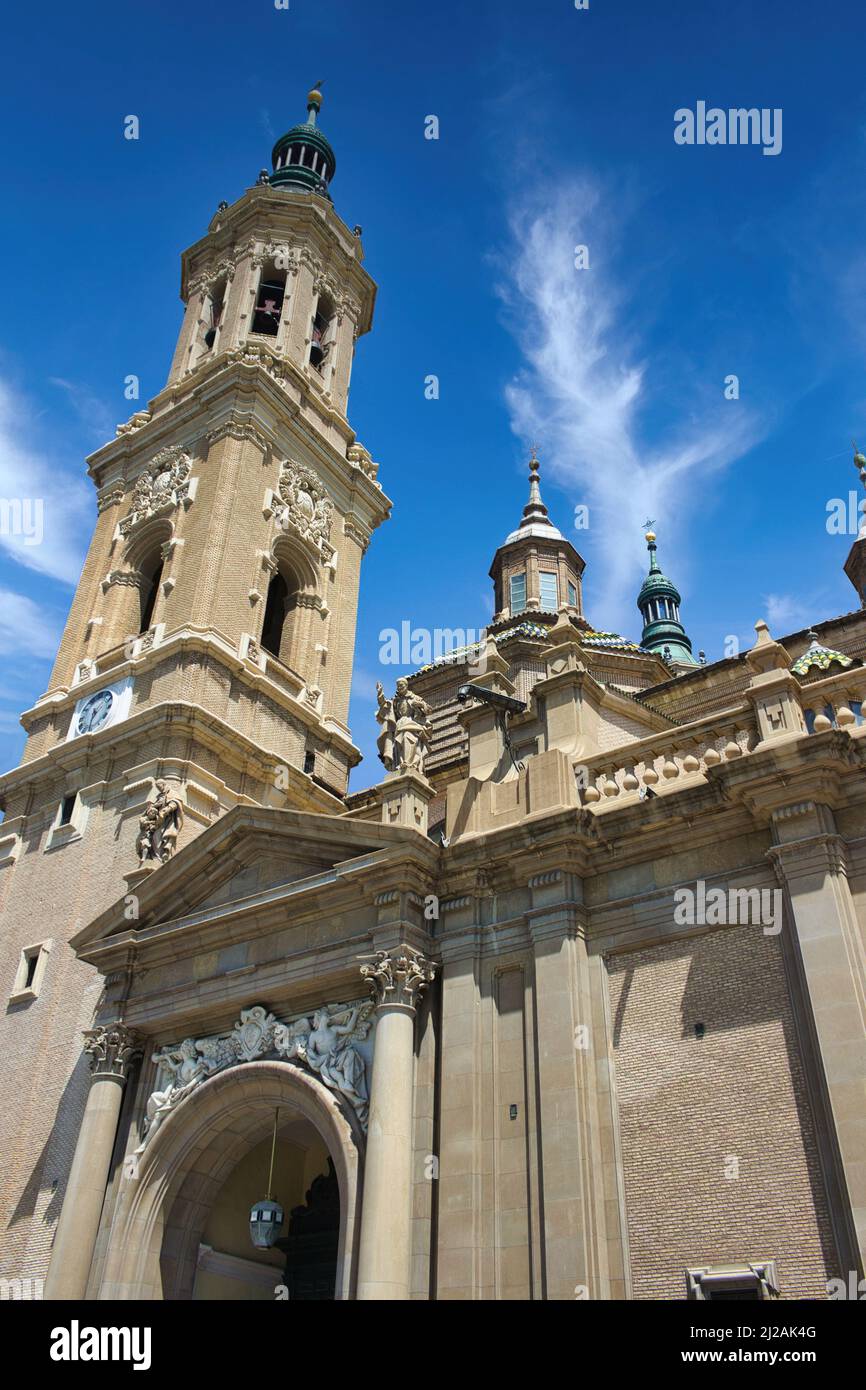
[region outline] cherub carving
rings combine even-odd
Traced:
[[[364,1040],[369,1031],[373,1004],[320,1009],[313,1014],[312,1023],[305,1018],[288,1025],[278,1024],[275,1033],[275,1046],[278,1053],[290,1059],[297,1058],[303,1062],[330,1088],[345,1096],[356,1111],[362,1123],[366,1120],[369,1102],[365,1060],[352,1043]]]
[[[218,1068],[219,1063],[202,1055],[202,1044],[191,1038],[186,1038],[177,1046],[167,1047],[154,1054],[153,1059],[160,1067],[169,1071],[171,1079],[164,1088],[155,1090],[147,1099],[145,1137],[137,1152],[140,1152],[151,1139],[170,1110],[198,1084]]]

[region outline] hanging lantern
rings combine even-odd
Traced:
[[[253,1246],[259,1249],[267,1249],[273,1246],[282,1228],[284,1220],[284,1211],[279,1203],[270,1199],[264,1199],[253,1205],[250,1214],[250,1233]]]
[[[282,1228],[284,1220],[284,1212],[282,1206],[272,1196],[273,1171],[279,1107],[275,1110],[268,1182],[268,1196],[254,1204],[250,1212],[250,1233],[253,1246],[259,1249],[267,1249],[273,1246]]]

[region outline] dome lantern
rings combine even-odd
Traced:
[[[638,594],[637,603],[644,625],[640,644],[644,649],[657,652],[668,664],[693,666],[698,664],[692,652],[691,642],[680,620],[681,595],[675,585],[661,570],[658,564],[656,532],[648,528],[645,535],[650,558],[649,571]]]
[[[321,83],[316,83],[307,96],[307,120],[291,128],[275,143],[272,153],[272,172],[269,181],[273,187],[317,193],[330,199],[329,186],[336,168],[336,160],[331,144],[318,127],[317,119],[322,103]]]

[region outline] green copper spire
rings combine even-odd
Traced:
[[[644,622],[641,645],[644,649],[657,652],[668,663],[693,666],[698,664],[692,653],[691,642],[680,621],[681,595],[672,582],[660,570],[657,560],[656,534],[650,529],[645,536],[650,557],[649,571],[636,601]]]
[[[270,176],[270,184],[275,187],[298,191],[314,192],[330,199],[329,185],[336,169],[336,160],[332,147],[317,125],[317,117],[322,105],[321,83],[317,83],[307,96],[307,121],[293,127],[275,143],[272,153],[273,172]]]

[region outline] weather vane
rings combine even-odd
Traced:
[[[644,523],[644,529],[647,530],[652,528],[655,524],[655,519],[647,519]]]

